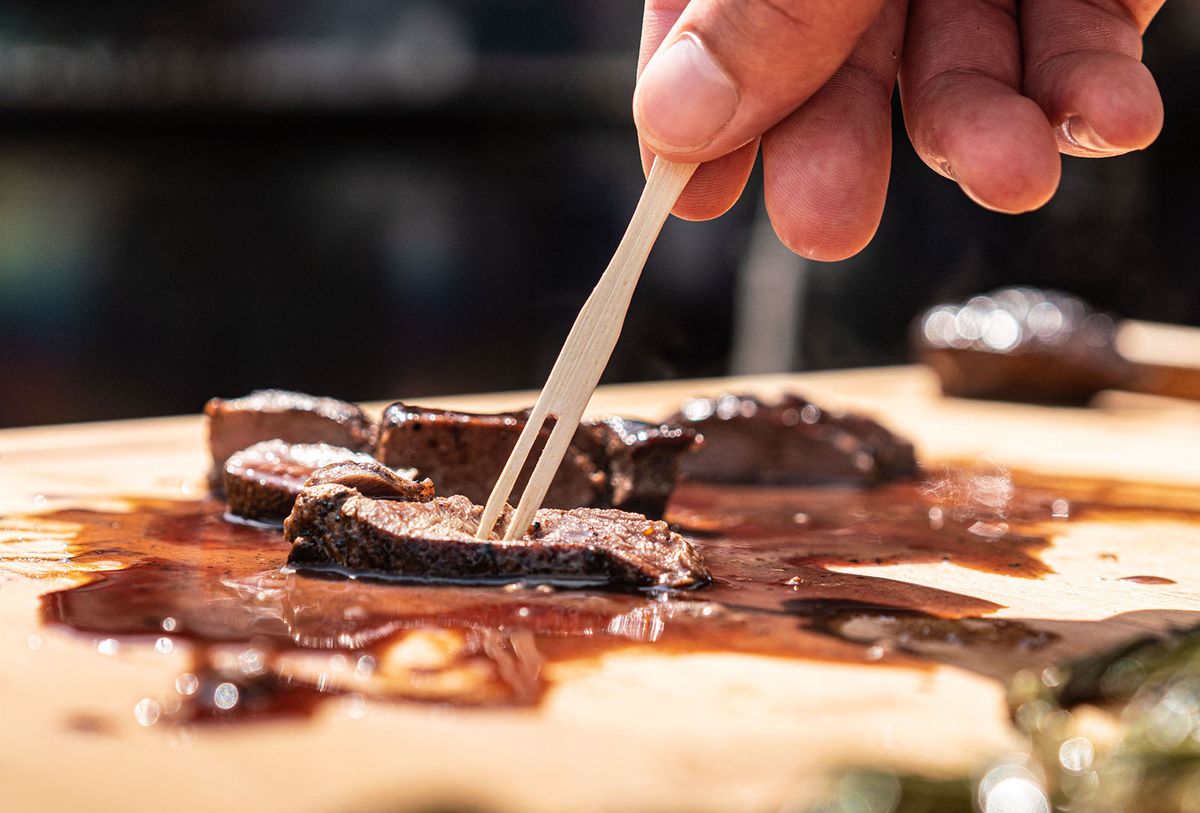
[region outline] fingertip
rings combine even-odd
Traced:
[[[940,126],[941,158],[934,164],[953,178],[973,201],[993,211],[1015,214],[1031,211],[1041,207],[1053,197],[1061,177],[1061,163],[1055,136],[1041,110],[1034,102],[1009,90],[975,95],[956,110],[951,110]]]
[[[702,165],[698,168],[671,212],[682,220],[701,221],[716,218],[728,211],[739,199],[744,189],[757,157],[759,141],[756,140],[723,157]]]
[[[807,259],[820,262],[839,262],[853,257],[865,248],[873,238],[878,228],[879,220],[868,221],[867,228],[831,234],[815,235],[795,221],[769,210],[770,219],[780,241],[792,252]]]
[[[887,144],[881,145],[878,151],[866,152],[860,149],[844,149],[835,142],[818,143],[810,139],[805,142],[811,149],[803,159],[782,156],[764,161],[767,212],[778,237],[791,251],[809,259],[829,262],[847,259],[862,250],[875,235],[883,212],[890,164]]]
[[[780,240],[793,252],[808,259],[825,262],[835,262],[850,258],[867,246],[876,234],[881,219],[886,192],[886,176],[881,183],[865,183],[852,201],[819,206],[820,198],[796,197],[778,189],[779,183],[769,181],[766,199],[767,211],[773,227]],[[831,174],[831,180],[837,181],[836,174]]]
[[[991,211],[1006,214],[1022,214],[1038,210],[1052,199],[1058,188],[1061,178],[1061,164],[1056,155],[1052,166],[1047,162],[1018,160],[1012,172],[1004,175],[989,175],[976,178],[970,177],[958,179],[959,187],[967,197],[980,206]],[[1035,166],[1042,163],[1046,166]]]
[[[1113,156],[1146,148],[1156,140],[1163,126],[1164,112],[1161,96],[1152,74],[1146,66],[1131,56],[1108,52],[1075,52],[1058,58],[1042,82],[1056,85],[1048,114],[1058,127],[1059,147],[1064,153],[1085,157]]]
[[[793,252],[810,259],[825,261],[843,260],[861,251],[872,240],[882,216],[888,183],[891,149],[890,98],[880,89],[836,81],[823,89],[810,102],[768,133],[764,140],[764,171],[767,212],[779,237]]]
[[[1003,175],[989,175],[977,178],[969,177],[958,179],[958,186],[971,201],[988,210],[1005,214],[1022,214],[1038,210],[1052,199],[1058,188],[1061,178],[1061,165],[1056,153],[1052,167],[1048,161],[1042,167],[1034,166],[1044,162],[1024,161],[1019,160],[1012,163],[1025,166],[1015,166],[1011,173]]]
[[[694,174],[672,210],[672,214],[681,219],[691,221],[702,221],[716,218],[728,211],[740,198],[756,160],[760,140],[756,139],[734,152],[710,162],[701,165]],[[646,144],[644,140],[639,145],[643,173],[647,178],[654,162],[658,157]]]

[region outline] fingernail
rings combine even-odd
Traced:
[[[635,101],[643,136],[650,145],[681,152],[699,149],[707,145],[733,116],[739,103],[739,94],[732,80],[715,62],[695,35],[688,33],[651,59],[638,84]]]
[[[1074,146],[1094,152],[1114,154],[1127,152],[1126,149],[1114,146],[1105,141],[1081,116],[1071,116],[1061,124],[1061,131],[1065,139]]]

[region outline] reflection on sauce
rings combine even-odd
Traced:
[[[140,502],[128,514],[65,509],[42,519],[82,526],[70,549],[75,562],[117,562],[121,568],[98,573],[86,584],[43,596],[43,621],[102,639],[133,639],[167,652],[185,647],[193,661],[168,697],[149,698],[134,712],[139,721],[233,722],[308,714],[320,701],[338,695],[347,714],[361,715],[372,701],[399,700],[451,703],[462,706],[529,705],[542,697],[552,665],[636,646],[664,653],[737,652],[919,668],[943,661],[1004,678],[1049,648],[1058,636],[1019,621],[983,618],[1000,607],[983,599],[875,576],[837,572],[834,567],[942,562],[1029,579],[1049,572],[1036,554],[1049,543],[1043,532],[1064,520],[1061,503],[1070,496],[1072,517],[1088,514],[1092,485],[1045,482],[1018,487],[1006,473],[949,470],[919,483],[882,486],[871,490],[684,485],[677,492],[667,518],[693,537],[714,575],[712,588],[684,593],[651,595],[537,588],[398,585],[315,577],[282,570],[287,550],[278,531],[224,522],[219,501]]]
[[[1149,575],[1136,575],[1119,578],[1118,580],[1150,585],[1162,585],[1177,584],[1175,580],[1165,577]]]

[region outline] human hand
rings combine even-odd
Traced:
[[[634,111],[646,169],[656,153],[670,160],[703,162],[674,211],[685,219],[708,219],[722,214],[739,198],[760,147],[763,153],[766,205],[777,234],[793,251],[813,259],[838,260],[858,252],[873,237],[883,210],[891,159],[891,97],[898,75],[907,134],[921,158],[938,173],[957,182],[969,197],[989,209],[1014,214],[1038,208],[1053,196],[1061,175],[1060,154],[1103,158],[1147,147],[1162,129],[1162,102],[1152,75],[1140,61],[1143,32],[1164,0],[948,0],[646,0]]]

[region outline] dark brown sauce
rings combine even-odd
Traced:
[[[282,566],[288,553],[279,531],[225,522],[220,501],[138,501],[128,514],[65,509],[49,518],[82,526],[71,548],[75,561],[118,561],[123,568],[97,574],[89,583],[43,596],[43,621],[95,637],[189,645],[193,665],[176,680],[177,694],[160,702],[165,720],[232,722],[308,714],[328,696],[340,695],[351,715],[379,700],[427,701],[467,706],[526,705],[537,701],[546,688],[546,666],[636,646],[666,653],[721,651],[922,668],[933,662],[947,662],[1004,677],[1050,651],[1058,635],[1021,621],[983,618],[1001,607],[983,599],[872,575],[839,573],[830,567],[945,562],[1026,579],[1049,572],[1038,556],[1052,524],[1091,510],[1132,511],[1123,503],[1093,504],[1094,483],[1016,485],[1004,473],[951,469],[920,482],[868,489],[684,486],[678,490],[668,515],[700,548],[715,578],[710,588],[660,596],[542,588],[398,585],[288,573]]]
[[[1135,575],[1120,578],[1119,580],[1149,585],[1168,585],[1177,583],[1175,580],[1165,577],[1150,575]]]

